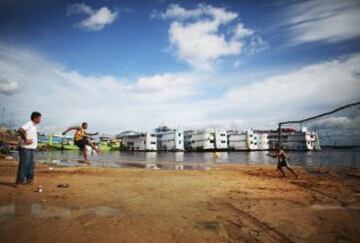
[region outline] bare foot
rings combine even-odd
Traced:
[[[90,165],[90,162],[87,160],[78,160],[78,163],[84,163],[88,165]]]

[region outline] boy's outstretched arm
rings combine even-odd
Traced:
[[[72,130],[78,130],[82,128],[79,126],[72,126],[74,127],[70,127],[63,132],[62,134],[64,135],[68,132]]]
[[[95,136],[99,134],[98,132],[94,133],[89,133],[85,132],[85,135],[90,136]]]

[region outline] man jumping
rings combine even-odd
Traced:
[[[83,122],[81,126],[77,126],[71,127],[64,131],[63,134],[64,135],[68,132],[72,130],[75,130],[74,141],[75,145],[79,147],[80,151],[83,151],[84,161],[85,163],[89,163],[88,159],[87,150],[86,146],[88,145],[93,149],[94,149],[99,155],[100,151],[90,140],[88,136],[91,136],[98,135],[98,133],[88,133],[84,131],[88,128],[88,126],[87,122]]]
[[[298,176],[294,170],[290,168],[288,161],[289,159],[288,157],[282,149],[281,147],[277,147],[276,150],[276,155],[275,155],[278,160],[277,169],[278,170],[280,171],[283,177],[285,177],[285,174],[282,168],[285,167],[297,178],[298,178]]]

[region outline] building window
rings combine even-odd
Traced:
[[[181,133],[178,133],[178,136],[181,137]]]

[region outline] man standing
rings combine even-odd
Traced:
[[[88,158],[86,145],[90,146],[93,149],[99,154],[100,152],[99,148],[96,147],[90,140],[88,136],[94,136],[99,134],[97,133],[89,133],[84,131],[88,128],[88,124],[87,122],[83,122],[81,126],[77,126],[71,127],[64,131],[63,134],[64,136],[68,132],[72,130],[75,130],[74,138],[74,142],[77,147],[83,152],[84,160],[85,163],[90,164]]]
[[[35,164],[34,158],[35,152],[37,148],[38,143],[37,138],[37,126],[41,121],[41,114],[38,112],[33,112],[31,115],[31,120],[23,125],[18,131],[21,139],[19,143],[19,162],[16,183],[18,185],[31,184],[34,178],[34,162]]]

